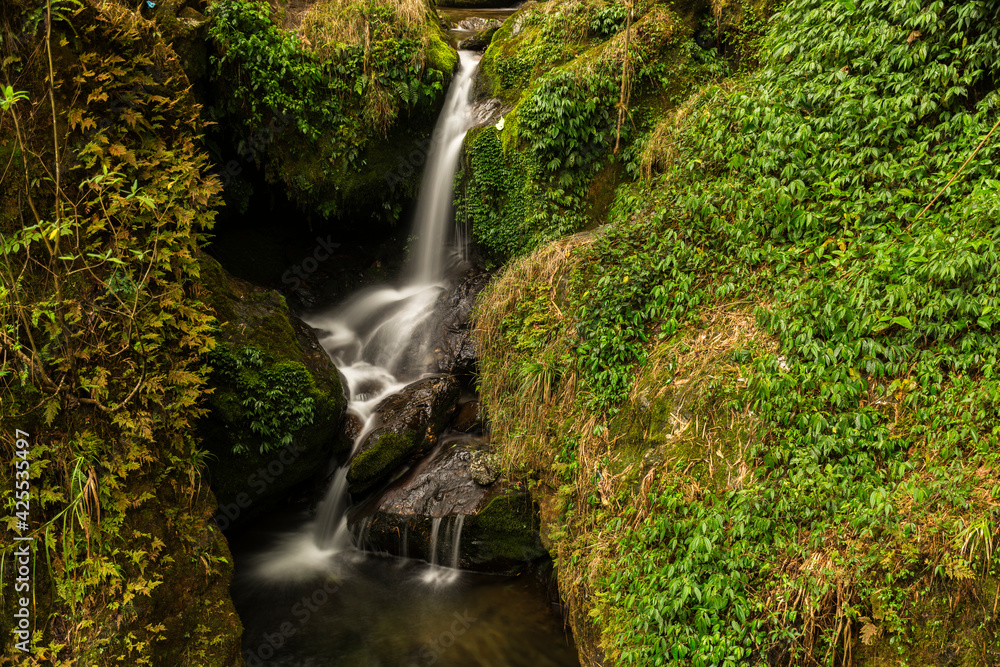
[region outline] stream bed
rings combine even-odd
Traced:
[[[420,421],[417,407],[458,399],[457,381],[437,363],[440,304],[461,287],[455,278],[467,264],[462,231],[456,227],[452,205],[454,176],[466,132],[472,124],[471,91],[479,56],[471,51],[459,51],[461,65],[451,85],[433,137],[413,223],[414,242],[406,269],[396,282],[359,291],[339,305],[303,317],[341,373],[347,390],[348,417],[357,427],[350,459],[331,462],[325,494],[313,511],[266,517],[230,539],[237,569],[231,591],[244,626],[243,653],[248,667],[418,667],[429,665],[464,667],[573,667],[579,664],[573,644],[559,614],[552,609],[544,587],[535,575],[497,576],[459,570],[463,523],[477,508],[429,516],[429,561],[365,552],[363,530],[353,533],[347,515],[379,485],[364,478],[353,463],[362,455],[383,462],[374,469],[379,480],[400,475],[423,448],[424,440],[437,441],[443,425]],[[416,438],[412,451],[392,460],[394,443],[409,441]],[[391,430],[402,415],[419,421],[419,428]],[[525,561],[523,572],[538,572]],[[420,386],[420,396],[407,395]],[[404,529],[402,554],[407,554]]]
[[[351,550],[325,554],[318,551],[303,556],[295,540],[304,532],[296,531],[247,534],[233,544],[238,571],[233,586],[234,600],[244,625],[243,654],[248,667],[420,667],[434,665],[445,667],[575,667],[579,664],[575,649],[557,608],[547,602],[544,587],[530,574],[514,577],[493,576],[433,566],[425,562]],[[273,544],[284,542],[305,561],[286,564],[297,576],[281,581],[263,581],[254,571],[260,558],[274,558]],[[287,520],[273,518],[278,523],[290,524]]]

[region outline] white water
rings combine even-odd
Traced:
[[[450,583],[456,579],[460,562],[460,555],[461,535],[464,524],[465,515],[459,513],[450,525],[446,527],[444,536],[440,537],[441,517],[433,517],[430,540],[430,567],[422,574],[422,579],[428,583]],[[449,567],[444,567],[439,564],[439,550],[449,541],[451,545],[451,551]]]
[[[472,122],[470,95],[479,55],[460,50],[460,68],[451,85],[433,136],[414,218],[413,234],[416,238],[406,272],[406,283],[399,287],[386,286],[359,292],[343,305],[305,319],[346,380],[349,392],[348,411],[364,424],[353,445],[352,456],[380,421],[375,409],[381,401],[425,375],[428,368],[434,308],[445,286],[445,276],[454,258],[464,256],[463,239],[457,232],[451,240],[453,181],[464,137]],[[330,556],[354,547],[346,517],[348,506],[347,464],[336,471],[311,527],[310,544],[304,547],[299,539],[289,541],[261,562],[258,573],[268,579],[281,578],[285,572],[294,578],[303,568],[324,569]],[[432,560],[436,561],[436,534],[440,519],[435,519]]]
[[[456,517],[453,539],[451,560],[450,567],[457,570],[459,566],[460,551],[461,537],[465,516],[464,514],[460,514]]]
[[[447,235],[452,223],[453,180],[464,137],[472,121],[470,98],[473,79],[479,56],[470,51],[459,52],[461,67],[449,90],[445,105],[432,137],[432,146],[420,191],[414,225],[417,242],[411,257],[411,274],[415,283],[424,284],[440,280],[443,274],[448,243]]]

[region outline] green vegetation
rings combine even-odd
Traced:
[[[625,6],[600,2],[561,2],[530,5],[513,16],[497,31],[480,65],[493,94],[512,107],[501,129],[486,128],[470,134],[459,210],[488,259],[495,264],[530,251],[545,242],[592,226],[604,219],[615,185],[640,169],[636,139],[650,132],[663,110],[676,105],[693,87],[740,65],[740,58],[727,59],[696,47],[693,36],[700,25],[698,15],[676,6],[654,2],[637,4],[633,24],[627,34]],[[750,35],[758,14],[747,10],[738,25]]]
[[[375,483],[396,471],[399,466],[414,455],[426,443],[422,435],[407,429],[397,433],[388,432],[380,434],[370,446],[352,457],[348,477],[353,492],[361,492],[369,488]]]
[[[2,4],[4,102],[0,118],[0,153],[6,166],[0,197],[0,335],[4,352],[0,376],[0,417],[5,458],[12,459],[16,427],[30,434],[30,517],[28,534],[34,538],[31,602],[35,652],[18,660],[18,665],[226,665],[238,651],[240,624],[227,593],[232,564],[224,538],[206,522],[216,505],[201,477],[205,457],[192,436],[206,382],[202,356],[212,347],[212,315],[195,294],[200,268],[195,252],[215,218],[211,207],[221,189],[198,142],[202,119],[174,56],[149,23],[117,4],[101,2],[41,2],[22,0]],[[5,464],[1,477],[6,533],[16,535],[12,467]],[[13,589],[5,578],[1,600],[4,655],[11,657]],[[0,569],[10,577],[14,544],[6,537],[0,547]]]
[[[213,79],[221,87],[220,117],[235,130],[234,143],[240,156],[264,166],[270,179],[280,182],[300,205],[325,217],[344,214],[352,205],[368,207],[373,198],[382,203],[383,215],[393,220],[399,213],[399,198],[385,197],[386,174],[398,166],[381,154],[402,117],[412,126],[431,123],[458,57],[443,41],[441,31],[423,0],[387,4],[376,0],[321,0],[306,11],[297,30],[286,29],[273,20],[270,5],[263,0],[225,0],[212,4],[210,35],[219,51],[213,59]]]
[[[224,344],[213,349],[208,361],[213,366],[212,383],[227,393],[226,400],[233,404],[218,408],[228,416],[227,423],[238,430],[231,435],[234,453],[246,453],[250,446],[259,444],[259,452],[263,454],[291,444],[297,431],[313,424],[315,415],[314,400],[308,393],[313,384],[308,372],[300,363],[284,362],[265,368],[264,354],[258,347],[246,346],[234,350]]]
[[[606,226],[590,236],[562,240],[510,265],[481,302],[482,388],[496,434],[511,465],[534,478],[536,495],[556,509],[549,516],[563,594],[574,608],[578,638],[592,636],[615,665],[930,664],[951,644],[964,665],[997,660],[995,535],[998,500],[997,328],[998,204],[996,134],[964,165],[997,121],[1000,35],[990,3],[840,2],[789,0],[772,22],[756,72],[709,82],[676,107],[652,109],[655,127],[636,136],[630,173],[642,180],[620,186]]]

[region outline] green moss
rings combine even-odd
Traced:
[[[547,554],[540,541],[537,514],[529,494],[524,492],[509,491],[491,499],[487,506],[468,519],[469,529],[477,536],[477,540],[482,546],[477,557],[484,560],[507,559],[520,562],[534,560]]]
[[[505,156],[501,147],[500,133],[492,125],[472,130],[467,137],[465,147],[464,177],[459,202],[459,215],[468,221],[473,238],[491,262],[500,262],[533,247],[532,231],[527,225],[528,211],[532,196],[529,175],[528,160],[517,151]],[[511,128],[505,127],[503,134],[507,134]]]
[[[533,68],[533,64],[527,55],[519,53],[519,46],[538,37],[539,28],[518,29],[530,16],[523,10],[506,20],[493,34],[489,45],[481,59],[479,67],[482,79],[486,82],[489,89],[486,93],[499,98],[510,105],[516,103],[529,82],[529,76]],[[514,39],[514,32],[518,33],[519,39]]]
[[[427,47],[427,60],[428,66],[446,74],[449,80],[459,61],[457,52],[446,43],[438,31],[436,31],[429,37],[429,43]]]
[[[354,456],[351,462],[348,477],[352,492],[361,492],[366,490],[412,456],[423,442],[423,436],[411,430],[405,430],[399,433],[382,433],[371,446]]]

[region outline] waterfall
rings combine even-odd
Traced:
[[[451,562],[450,566],[454,569],[459,569],[460,549],[461,534],[464,523],[465,515],[460,513],[456,518],[455,523],[455,527],[453,531],[453,538]]]
[[[460,51],[461,68],[450,88],[443,111],[432,136],[432,146],[421,186],[414,225],[414,233],[418,240],[411,258],[411,274],[415,283],[427,283],[439,280],[443,273],[447,247],[447,234],[452,221],[453,180],[460,154],[463,140],[472,120],[470,97],[474,72],[478,57],[470,51]]]
[[[432,520],[432,526],[430,538],[430,546],[431,550],[430,555],[430,563],[432,566],[437,565],[437,553],[438,539],[441,522],[442,521],[441,517],[434,517]]]
[[[383,287],[362,291],[338,308],[306,318],[306,322],[316,330],[321,343],[346,379],[348,392],[348,410],[364,425],[353,444],[352,456],[379,422],[375,409],[381,401],[423,375],[427,369],[424,361],[429,348],[434,308],[444,288],[444,277],[449,267],[446,260],[462,253],[450,247],[449,234],[453,227],[453,181],[464,137],[471,123],[470,93],[479,55],[460,50],[460,68],[449,89],[444,106],[433,133],[428,159],[419,194],[413,229],[416,240],[406,273],[407,282],[399,287]],[[345,515],[347,508],[347,465],[337,471],[318,510],[313,534],[316,545],[322,549],[339,551],[352,546]]]

